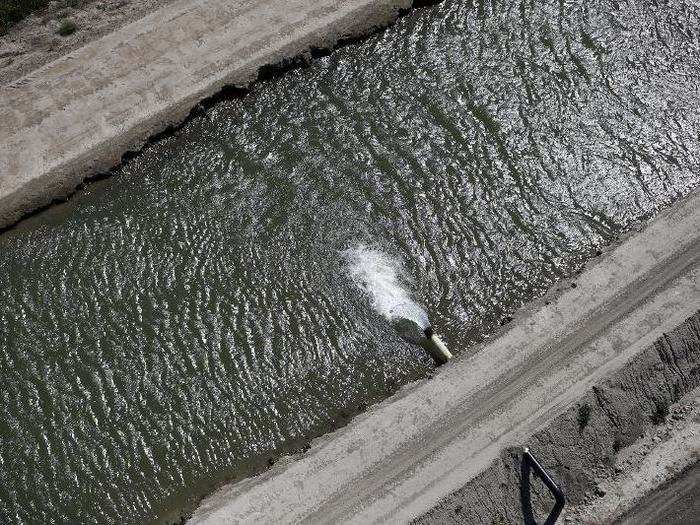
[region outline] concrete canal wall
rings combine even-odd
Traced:
[[[260,476],[222,488],[204,501],[191,520],[193,524],[245,522],[406,522],[417,518],[427,522],[443,522],[461,508],[478,523],[520,521],[519,458],[523,446],[529,446],[562,484],[571,502],[580,503],[595,489],[595,478],[601,469],[612,468],[615,454],[636,440],[674,402],[700,383],[700,192],[696,192],[655,218],[648,226],[593,262],[574,282],[562,282],[549,295],[527,307],[491,342],[483,345],[472,358],[457,359],[440,369],[433,378],[403,388],[397,395],[355,419],[350,425],[313,442],[310,450],[300,457],[285,459]],[[588,404],[585,425],[579,422],[580,409]],[[535,497],[533,508],[545,507],[546,499]]]
[[[0,88],[0,229],[10,226],[27,214],[69,195],[86,179],[109,170],[120,163],[124,152],[138,151],[149,138],[183,121],[198,103],[219,93],[226,86],[246,87],[261,74],[268,75],[275,69],[265,66],[285,64],[300,56],[310,58],[312,49],[331,49],[344,40],[358,38],[390,23],[411,6],[431,2],[402,0],[179,0],[78,49]]]

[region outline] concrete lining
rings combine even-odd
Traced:
[[[71,194],[85,179],[107,171],[119,164],[124,153],[140,149],[149,137],[183,121],[198,102],[216,94],[227,85],[246,86],[257,78],[259,68],[301,55],[309,56],[312,48],[331,49],[342,39],[358,38],[392,22],[404,10],[414,5],[411,0],[179,0],[58,59],[0,89],[0,229],[10,226],[27,214]]]
[[[700,310],[700,192],[696,192],[664,212],[642,231],[607,253],[577,278],[577,288],[568,288],[549,304],[534,304],[493,341],[482,346],[473,357],[456,360],[442,368],[435,378],[404,387],[397,395],[354,420],[350,425],[315,441],[311,449],[299,459],[283,461],[263,475],[228,486],[203,501],[191,523],[271,522],[350,522],[407,521],[426,513],[443,499],[489,468],[507,447],[526,444],[531,437],[574,406],[598,382],[619,370],[669,332]]]

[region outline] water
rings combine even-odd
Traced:
[[[372,298],[372,303],[375,310],[391,322],[403,320],[411,321],[419,328],[424,329],[429,326],[429,320],[426,311],[416,301],[412,296],[409,287],[411,283],[400,262],[377,250],[363,245],[346,250],[343,254],[348,261],[348,273],[358,286],[368,295]]]
[[[0,522],[138,523],[165,518],[219,482],[247,475],[284,451],[302,448],[309,437],[346,423],[353,414],[433,369],[425,351],[401,338],[372,286],[358,286],[346,254],[364,245],[383,275],[424,311],[455,353],[465,353],[521,304],[579,268],[598,248],[695,188],[700,181],[698,88],[700,7],[694,2],[549,1],[479,2],[447,0],[440,6],[415,13],[384,33],[258,87],[246,99],[224,102],[128,163],[112,178],[83,192],[71,204],[0,238]]]

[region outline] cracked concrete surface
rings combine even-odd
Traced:
[[[70,194],[87,178],[107,171],[119,164],[124,152],[140,149],[148,138],[184,120],[195,105],[228,85],[246,86],[257,78],[259,68],[308,53],[311,48],[333,48],[340,39],[360,37],[388,24],[414,3],[407,0],[178,0],[150,14],[56,60],[0,88],[0,229],[13,224],[27,214]]]
[[[700,331],[697,314],[700,309],[700,192],[696,191],[599,259],[576,279],[577,288],[569,288],[555,298],[548,296],[528,307],[492,341],[479,348],[473,357],[455,360],[441,369],[434,378],[405,387],[397,395],[355,419],[350,425],[315,441],[305,455],[283,461],[265,474],[224,488],[203,501],[191,523],[270,522],[401,522],[422,517],[427,521],[455,514],[450,497],[463,498],[475,522],[487,523],[494,519],[522,520],[517,486],[519,446],[529,445],[546,465],[574,473],[563,481],[580,497],[594,488],[595,474],[585,469],[603,469],[610,456],[636,439],[654,416],[655,400],[671,402],[700,381]],[[594,407],[587,433],[578,435],[576,424],[578,405],[586,401]],[[565,449],[577,458],[582,442],[593,458],[586,468],[567,463]],[[537,495],[535,508],[544,508],[546,501]],[[679,329],[673,342],[664,335]],[[560,434],[558,424],[569,421]]]

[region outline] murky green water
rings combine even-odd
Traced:
[[[438,7],[417,11],[383,34],[257,87],[245,100],[224,102],[124,166],[112,180],[88,189],[66,209],[0,239],[0,522],[57,523],[136,523],[160,517],[222,479],[239,476],[285,449],[302,447],[305,439],[346,421],[350,415],[432,369],[422,350],[403,341],[346,271],[343,251],[363,244],[384,252],[412,278],[411,288],[451,347],[461,354],[523,302],[545,290],[556,279],[575,270],[600,246],[696,187],[700,181],[699,137],[700,7],[695,1],[446,1]]]

